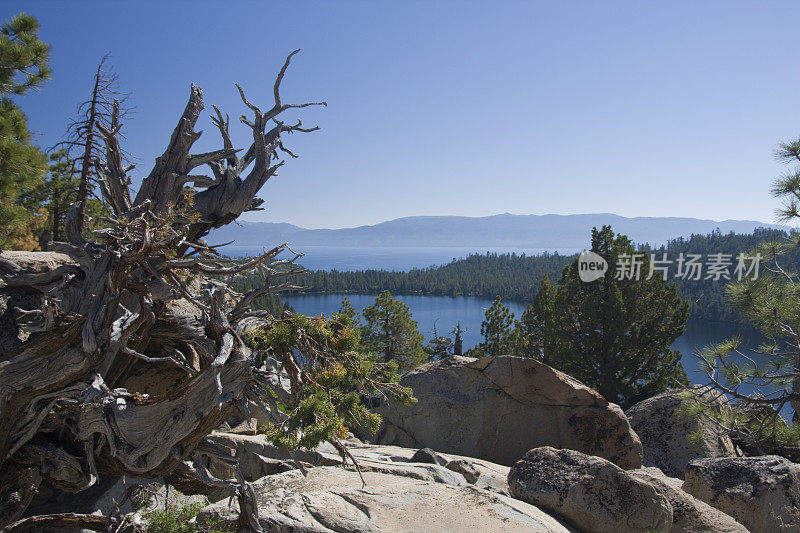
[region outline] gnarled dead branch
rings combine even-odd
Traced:
[[[210,230],[229,223],[259,203],[255,196],[282,163],[277,153],[285,133],[314,131],[300,124],[286,125],[278,119],[285,110],[326,103],[283,104],[279,89],[293,52],[280,70],[274,88],[274,104],[265,112],[249,100],[241,87],[236,87],[251,116],[240,119],[252,131],[253,143],[241,156],[228,135],[229,122],[218,109],[212,120],[222,135],[222,149],[195,155],[190,150],[201,134],[194,129],[204,107],[202,90],[192,85],[186,106],[164,152],[133,196],[118,137],[120,128],[119,105],[112,105],[109,125],[99,124],[96,133],[104,138],[105,158],[94,166],[104,201],[112,212],[106,227],[86,239],[81,230],[82,206],[74,203],[65,226],[66,242],[51,245],[72,258],[72,263],[43,273],[31,273],[8,259],[0,264],[0,288],[16,309],[17,336],[0,355],[0,529],[18,520],[42,483],[75,493],[93,484],[98,476],[173,477],[198,488],[215,485],[202,467],[202,442],[257,388],[253,356],[238,334],[240,322],[249,318],[249,304],[254,298],[294,286],[280,282],[287,274],[284,262],[277,257],[288,245],[278,246],[241,265],[224,260],[201,240]],[[233,302],[225,285],[207,279],[199,288],[188,281],[189,276],[227,274],[251,268],[263,270],[265,285]],[[89,528],[101,527],[90,519],[65,515],[17,524],[17,528],[59,523]],[[249,527],[255,527],[251,491],[242,483],[235,485],[224,483],[239,500]],[[160,389],[140,376],[177,375],[175,381]],[[213,177],[196,174],[204,164],[211,168]]]

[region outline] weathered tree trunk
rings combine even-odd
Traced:
[[[275,82],[273,107],[264,113],[239,93],[255,118],[240,120],[252,129],[253,143],[241,158],[229,139],[228,122],[217,109],[214,122],[223,137],[223,149],[195,156],[189,150],[201,134],[193,129],[204,106],[202,90],[192,85],[188,103],[166,148],[132,202],[118,138],[118,105],[108,129],[98,122],[97,133],[105,139],[106,159],[96,169],[103,198],[113,214],[106,229],[95,231],[93,240],[85,241],[81,232],[82,198],[71,207],[63,232],[67,242],[52,242],[50,248],[70,255],[72,263],[34,274],[7,260],[0,260],[0,290],[10,297],[9,311],[22,334],[0,356],[0,529],[19,518],[42,482],[64,491],[78,492],[94,484],[99,476],[163,477],[195,488],[224,487],[245,500],[248,492],[235,482],[213,479],[205,469],[209,458],[220,452],[204,438],[247,399],[259,400],[256,388],[265,386],[251,353],[239,335],[245,322],[259,319],[248,307],[254,297],[292,287],[280,280],[299,271],[278,266],[295,261],[275,259],[287,247],[279,246],[244,264],[225,263],[201,240],[211,229],[228,223],[258,203],[254,196],[280,165],[277,154],[283,133],[316,130],[282,123],[277,117],[287,109],[315,104],[282,104],[278,88],[294,51],[287,59]],[[203,291],[193,292],[184,280],[185,274],[228,274],[247,269],[261,269],[266,285],[242,297],[235,306],[226,286],[209,280]],[[176,385],[152,395],[133,378],[142,372],[171,370],[178,378]],[[202,165],[210,165],[215,177],[191,174]],[[13,309],[33,299],[38,305]]]
[[[88,116],[85,122],[85,142],[81,168],[80,183],[77,200],[78,205],[77,224],[79,229],[83,229],[89,190],[89,181],[91,176],[92,166],[92,155],[97,117],[97,110],[100,87],[101,75],[101,71],[105,58],[98,66],[95,74],[91,100],[89,103]],[[57,241],[55,235],[53,241]]]

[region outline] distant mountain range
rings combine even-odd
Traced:
[[[625,234],[637,243],[661,244],[678,237],[688,237],[694,234],[707,234],[717,229],[724,233],[750,233],[756,228],[765,227],[789,230],[789,227],[749,220],[731,220],[719,221],[689,218],[667,217],[639,217],[629,218],[607,213],[566,215],[519,215],[503,214],[485,217],[433,216],[405,217],[371,225],[339,229],[307,229],[285,223],[245,222],[216,229],[207,240],[214,245],[233,240],[236,247],[261,247],[289,241],[296,246],[390,247],[464,247],[566,249],[580,249],[588,246],[591,227],[609,225],[618,233]]]

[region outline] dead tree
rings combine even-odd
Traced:
[[[450,333],[454,335],[454,343],[453,354],[459,356],[463,355],[463,333],[467,333],[467,329],[462,329],[459,322],[457,325]]]
[[[78,106],[78,116],[68,127],[65,141],[59,143],[55,146],[66,149],[80,174],[80,185],[77,193],[78,213],[78,226],[82,231],[85,227],[86,205],[93,192],[96,171],[97,167],[105,165],[105,139],[100,129],[113,130],[121,120],[125,119],[129,112],[124,103],[129,95],[119,91],[118,76],[108,67],[108,53],[100,60],[92,80],[92,91],[88,100],[81,102]],[[120,151],[120,162],[127,163],[125,153]],[[131,171],[133,165],[126,170]]]
[[[243,153],[233,147],[228,131],[229,122],[216,107],[213,122],[221,135],[223,147],[210,153],[193,154],[190,149],[201,134],[194,129],[204,107],[202,89],[192,86],[187,104],[163,153],[133,199],[119,141],[119,106],[113,105],[109,125],[97,122],[97,132],[104,140],[105,158],[95,169],[103,200],[113,214],[89,241],[82,236],[79,201],[72,205],[65,226],[65,242],[51,242],[51,248],[69,255],[73,262],[42,273],[27,273],[11,261],[0,260],[0,284],[15,295],[12,301],[30,303],[15,310],[15,325],[28,336],[0,355],[0,529],[18,519],[42,483],[63,491],[78,492],[92,485],[99,476],[130,476],[136,478],[162,478],[190,492],[220,487],[241,499],[241,509],[253,509],[244,485],[214,478],[206,471],[211,456],[233,461],[204,438],[248,399],[260,401],[254,391],[264,383],[252,355],[240,336],[243,326],[264,316],[249,310],[249,303],[259,296],[293,287],[284,279],[299,272],[291,266],[298,255],[285,261],[275,257],[288,247],[282,244],[246,262],[225,262],[201,239],[212,229],[232,222],[244,211],[257,207],[256,194],[283,163],[278,157],[284,134],[317,130],[280,121],[283,111],[326,103],[285,104],[279,87],[294,52],[288,56],[274,83],[274,105],[264,112],[247,98],[241,87],[236,86],[251,116],[239,119],[252,130],[253,142]],[[229,274],[255,268],[264,273],[265,286],[233,300],[224,285],[210,281],[203,292],[191,290],[185,274]],[[138,372],[171,369],[182,377],[175,386],[160,394],[146,394],[130,379]],[[196,173],[207,164],[214,176]],[[242,518],[255,529],[252,513]]]

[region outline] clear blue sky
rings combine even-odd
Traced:
[[[207,108],[214,103],[230,114],[236,143],[246,148],[249,130],[236,120],[245,110],[232,83],[239,82],[252,100],[269,108],[272,81],[287,52],[302,47],[286,76],[283,91],[285,101],[328,100],[328,108],[304,110],[303,123],[321,125],[321,132],[289,138],[287,145],[300,155],[261,190],[268,210],[248,218],[314,227],[340,227],[372,223],[408,215],[467,215],[613,212],[625,216],[686,216],[717,219],[755,219],[771,222],[777,202],[768,194],[769,184],[783,169],[772,156],[777,141],[800,136],[800,67],[796,59],[800,5],[793,2],[448,2],[146,2],[2,2],[3,20],[22,9],[40,18],[43,39],[52,45],[53,80],[38,93],[20,100],[41,145],[50,146],[59,139],[77,103],[89,93],[92,71],[103,53],[109,52],[124,89],[131,92],[136,113],[126,124],[128,150],[137,158],[136,183],[163,149],[185,103],[191,81],[204,88]],[[198,123],[205,131],[198,149],[221,146],[207,114]]]

